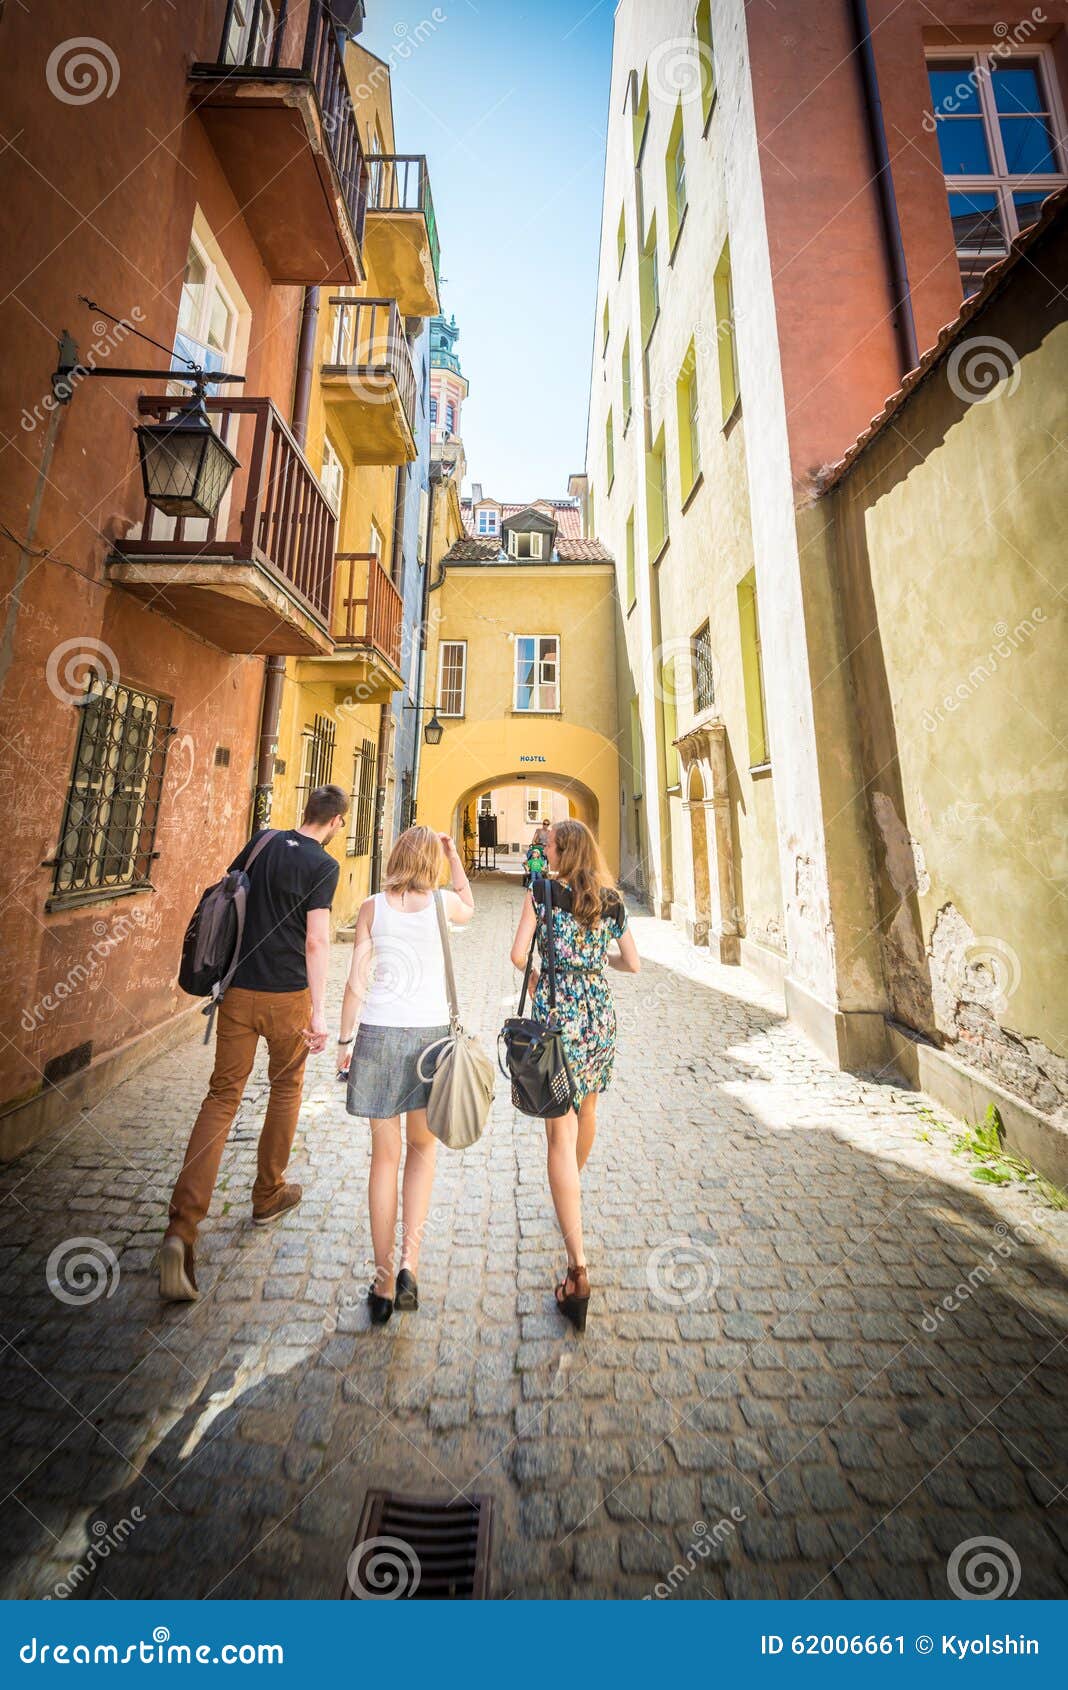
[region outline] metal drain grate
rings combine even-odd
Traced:
[[[370,1600],[422,1599],[485,1599],[489,1594],[489,1565],[492,1529],[492,1497],[480,1496],[452,1501],[410,1496],[384,1490],[372,1490],[367,1493],[355,1542],[348,1560],[343,1598]]]

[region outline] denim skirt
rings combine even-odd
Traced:
[[[448,1036],[450,1028],[447,1022],[443,1026],[406,1028],[369,1024],[360,1025],[353,1049],[348,1078],[346,1105],[348,1113],[357,1116],[384,1119],[413,1110],[427,1108],[431,1082],[419,1079],[417,1068],[422,1053],[433,1043]]]

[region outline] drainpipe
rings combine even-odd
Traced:
[[[253,830],[270,825],[278,731],[285,676],[285,656],[268,656],[264,674],[253,819]],[[291,426],[298,445],[303,449],[306,443],[319,309],[319,288],[312,287],[304,289]]]
[[[426,556],[423,562],[423,580],[415,693],[416,735],[412,772],[411,801],[411,821],[416,820],[423,736],[423,724],[417,719],[422,713],[427,640],[427,624],[429,612],[429,594],[433,589],[430,578],[433,542],[435,501],[441,466],[432,462],[429,467]],[[434,475],[437,468],[439,475]]]
[[[381,703],[378,738],[376,799],[375,816],[372,838],[372,855],[370,869],[370,892],[379,891],[386,819],[385,808],[387,789],[387,767],[392,709],[392,701]],[[405,465],[396,467],[391,554],[391,578],[400,591],[402,586],[407,472]]]
[[[881,220],[894,308],[894,320],[902,377],[919,363],[915,322],[889,154],[866,0],[850,0],[850,4],[865,105],[865,113],[879,197]]]

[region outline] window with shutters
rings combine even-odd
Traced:
[[[107,682],[94,673],[83,699],[78,702],[79,720],[73,768],[65,806],[59,846],[51,865],[55,872],[51,906],[72,899],[89,901],[122,890],[151,889],[150,872],[156,853],[155,840],[171,725],[171,702],[149,693],[132,689],[119,681]]]

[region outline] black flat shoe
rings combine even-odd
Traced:
[[[398,1311],[415,1311],[419,1308],[418,1287],[415,1276],[407,1268],[402,1268],[397,1276],[394,1301],[394,1305]]]
[[[394,1298],[380,1296],[372,1286],[367,1293],[367,1302],[369,1306],[371,1324],[376,1325],[384,1325],[390,1320],[394,1307]]]

